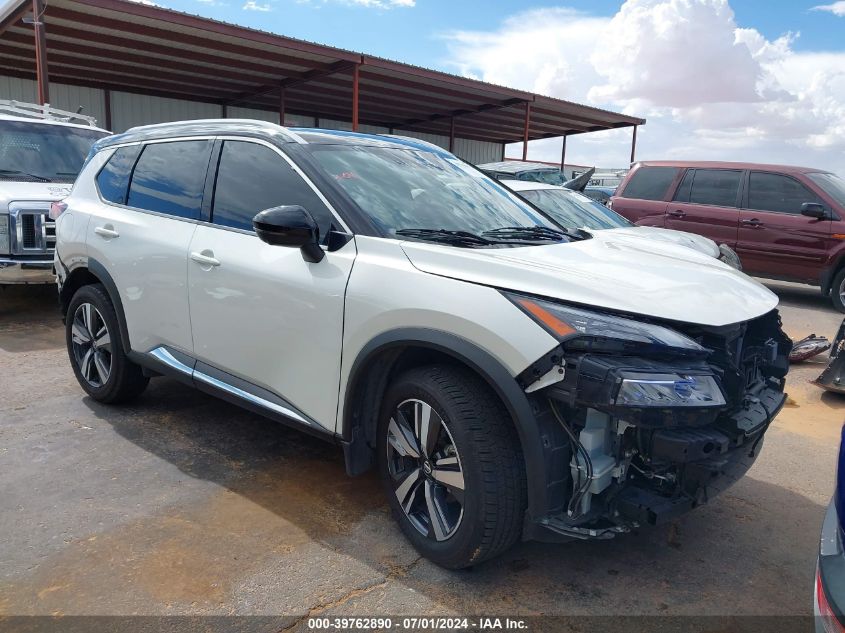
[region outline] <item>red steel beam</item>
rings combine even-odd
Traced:
[[[286,95],[286,90],[285,86],[281,86],[279,93],[279,117],[280,125],[285,126],[285,117]]]
[[[356,63],[353,67],[352,72],[352,130],[357,132],[359,124],[359,88],[360,64]]]
[[[563,172],[565,165],[566,153],[567,139],[567,135],[562,135],[562,141],[561,164],[561,172]]]
[[[32,0],[36,70],[36,79],[38,94],[38,102],[42,105],[49,103],[49,81],[46,39],[45,35],[46,29],[44,14],[46,8],[42,0]]]
[[[635,161],[635,159],[637,140],[637,134],[638,126],[634,124],[633,128],[632,141],[630,162],[632,165]]]
[[[524,133],[522,159],[523,161],[527,160],[527,156],[529,136],[530,125],[531,103],[526,101],[525,106]]]
[[[244,92],[233,99],[228,103],[232,104],[245,101],[268,94],[287,87],[299,85],[318,78],[334,74],[348,69],[352,64],[346,61],[339,61],[321,68],[316,68],[307,72],[293,74],[280,80],[272,84],[266,84],[258,87],[253,90]]]
[[[454,116],[450,118],[449,146],[449,151],[452,152],[454,151],[455,131],[455,120]]]

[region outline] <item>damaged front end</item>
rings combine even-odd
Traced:
[[[577,538],[607,538],[639,525],[664,523],[703,503],[733,484],[750,468],[759,453],[766,430],[785,402],[784,388],[791,342],[782,330],[777,310],[746,322],[717,327],[688,324],[647,322],[508,293],[507,297],[560,341],[560,346],[517,377],[539,413],[550,416],[562,432],[550,494],[548,515],[532,520],[559,536]]]

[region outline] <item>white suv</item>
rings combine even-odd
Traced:
[[[48,107],[0,99],[0,284],[55,283],[53,268],[55,233],[54,221],[49,215],[51,204],[67,196],[94,142],[110,133],[97,127],[93,118]]]
[[[789,340],[782,332],[773,293],[715,258],[676,244],[615,239],[611,232],[586,233],[563,228],[494,181],[442,149],[413,139],[316,130],[291,130],[258,121],[210,120],[141,127],[98,142],[59,219],[56,260],[70,361],[81,387],[96,400],[113,404],[140,395],[151,376],[166,375],[342,445],[350,475],[378,467],[390,505],[404,533],[421,553],[445,567],[460,568],[495,556],[521,537],[547,540],[601,538],[670,519],[704,502],[741,476],[757,456],[767,427],[783,404]]]

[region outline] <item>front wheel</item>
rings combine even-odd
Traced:
[[[832,282],[830,295],[833,306],[840,312],[845,313],[845,267],[837,272]]]
[[[95,400],[105,403],[115,403],[127,401],[139,395],[145,388],[148,382],[139,366],[131,362],[125,353],[121,344],[116,312],[103,286],[98,284],[84,286],[77,290],[70,302],[66,318],[66,341],[70,361],[79,384]]]
[[[423,556],[444,567],[455,569],[463,568],[493,557],[508,549],[520,537],[526,502],[525,474],[519,442],[512,420],[495,394],[480,378],[466,370],[446,365],[434,365],[408,371],[393,382],[386,393],[379,425],[378,449],[380,472],[392,511],[405,535]]]

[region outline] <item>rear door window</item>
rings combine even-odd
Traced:
[[[679,168],[655,166],[645,166],[638,169],[633,175],[622,193],[620,197],[647,200],[663,200],[669,187],[679,172]]]
[[[692,182],[689,199],[689,203],[696,204],[732,207],[736,206],[740,183],[743,171],[739,170],[696,169]]]
[[[145,146],[136,164],[132,177],[126,204],[132,207],[188,219],[200,219],[203,189],[212,145],[211,140],[193,140],[152,143]]]
[[[119,147],[112,155],[97,176],[96,180],[99,193],[105,201],[117,204],[125,204],[130,175],[141,147],[140,145]]]
[[[220,157],[212,209],[212,222],[218,225],[248,230],[253,230],[252,220],[258,212],[281,205],[300,205],[308,211],[319,225],[321,238],[327,236],[331,227],[332,213],[308,184],[278,153],[266,146],[252,142],[226,140],[223,145]]]
[[[802,205],[809,202],[823,204],[819,198],[798,181],[790,177],[784,175],[762,172],[751,172],[749,180],[748,208],[756,210],[795,214],[800,214]]]

